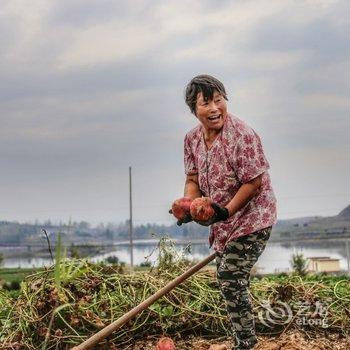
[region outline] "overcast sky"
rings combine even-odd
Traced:
[[[313,215],[335,215],[350,203],[350,34],[349,1],[271,1],[112,1],[104,0],[10,1],[2,0],[0,10],[0,197],[0,220],[17,220],[21,222],[49,219],[53,221],[86,220],[92,223],[122,221],[128,218],[128,165],[133,167],[134,218],[136,222],[174,223],[167,211],[173,200],[182,196],[184,179],[183,160],[183,139],[186,132],[198,123],[188,110],[183,100],[184,86],[194,75],[205,73],[214,75],[224,83],[229,95],[228,109],[255,129],[261,137],[271,167],[270,172],[278,202],[279,219]]]

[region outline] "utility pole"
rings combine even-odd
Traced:
[[[348,238],[346,241],[347,260],[347,264],[348,274],[350,277],[350,249],[349,245],[350,247],[349,241],[350,241]]]
[[[129,227],[130,245],[130,263],[132,269],[133,267],[133,230],[132,211],[132,170],[130,165],[129,167],[129,200],[130,210]]]

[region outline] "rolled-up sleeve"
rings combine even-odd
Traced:
[[[265,156],[260,138],[252,128],[246,128],[242,133],[238,139],[234,147],[231,160],[235,170],[237,176],[240,182],[244,183],[248,182],[252,180],[269,169],[269,164]]]
[[[195,158],[193,152],[191,148],[190,138],[186,135],[184,141],[184,164],[185,174],[188,175],[194,175],[198,173],[198,170],[196,164]]]

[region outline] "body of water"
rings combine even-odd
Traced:
[[[290,261],[294,253],[302,253],[305,257],[326,256],[340,260],[340,269],[346,271],[347,269],[347,254],[345,240],[339,240],[337,241],[296,242],[286,243],[268,242],[265,250],[256,264],[259,272],[263,273],[286,272],[290,270]],[[134,264],[137,265],[148,260],[152,263],[156,261],[158,252],[156,248],[158,241],[135,241],[134,252]],[[3,263],[3,267],[23,267],[21,268],[47,266],[52,264],[52,259],[31,257],[29,258],[20,258],[6,258]],[[102,261],[109,256],[117,256],[119,260],[130,264],[130,247],[125,244],[120,244],[115,246],[115,250],[105,254],[101,254],[88,258],[94,262]],[[200,260],[211,253],[207,243],[191,243],[191,253],[186,254],[186,258]],[[186,245],[184,244],[176,244],[177,250],[181,252]]]

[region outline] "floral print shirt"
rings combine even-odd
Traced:
[[[225,221],[211,225],[209,240],[210,244],[216,251],[223,252],[226,243],[238,237],[243,236],[270,226],[276,223],[276,199],[271,184],[270,177],[268,173],[269,163],[265,157],[260,139],[253,129],[237,117],[228,114],[225,119],[223,127],[208,150],[205,143],[201,124],[194,128],[187,133],[184,140],[184,154],[185,174],[190,175],[198,174],[199,186],[203,196],[209,197],[215,202],[222,206],[227,205],[237,192],[241,185],[262,174],[262,184],[258,194],[250,200],[248,204]]]

